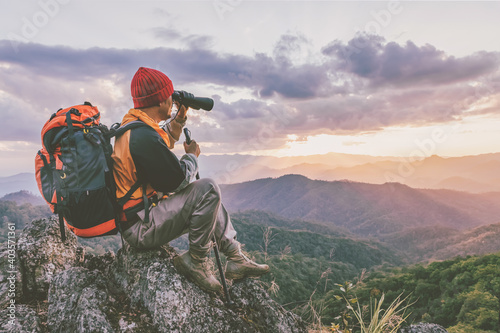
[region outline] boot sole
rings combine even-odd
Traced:
[[[180,256],[178,256],[174,258],[173,262],[174,266],[179,273],[185,277],[191,282],[193,283],[201,289],[206,292],[211,293],[219,293],[222,291],[222,287],[216,290],[213,290],[205,287],[199,284],[193,279],[192,279],[190,275],[189,270],[184,264],[185,263],[181,260]]]
[[[263,272],[254,274],[236,273],[227,272],[225,273],[225,277],[228,279],[234,280],[238,280],[246,278],[257,278],[262,276],[263,275],[267,274],[270,270],[269,269]]]

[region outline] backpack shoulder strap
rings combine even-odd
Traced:
[[[145,123],[139,120],[136,120],[121,126],[117,123],[112,126],[106,136],[109,139],[113,137],[118,137],[125,133],[126,131],[134,129],[134,128],[150,126]]]

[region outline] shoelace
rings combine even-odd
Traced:
[[[252,264],[257,265],[257,263],[253,261],[246,256],[241,249],[240,247],[239,249],[239,254],[248,262]]]
[[[207,274],[212,275],[214,274],[212,265],[209,262],[208,258],[205,258],[203,261],[199,262],[199,263],[201,267]]]

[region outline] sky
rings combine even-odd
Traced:
[[[89,101],[100,109],[104,124],[118,122],[133,105],[130,95],[130,80],[140,66],[161,70],[172,79],[175,89],[214,99],[215,105],[211,112],[189,110],[187,126],[200,144],[203,154],[242,153],[278,156],[310,155],[331,152],[380,156],[458,156],[500,152],[500,43],[498,38],[500,2],[326,1],[269,1],[213,0],[208,1],[70,0],[0,1],[0,112],[4,125],[0,133],[0,175],[8,176],[21,172],[34,172],[34,156],[41,145],[39,132],[52,113],[59,109]]]

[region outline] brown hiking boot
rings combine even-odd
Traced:
[[[188,251],[187,251],[181,255],[174,258],[174,266],[178,271],[180,273],[185,276],[203,290],[207,292],[219,292],[222,290],[222,286],[220,283],[210,271],[207,265],[207,258],[196,258]]]
[[[269,272],[269,266],[265,264],[258,264],[251,260],[242,252],[240,244],[236,242],[231,245],[225,254],[227,258],[225,277],[229,279],[241,279],[247,277],[258,277],[265,274]]]

